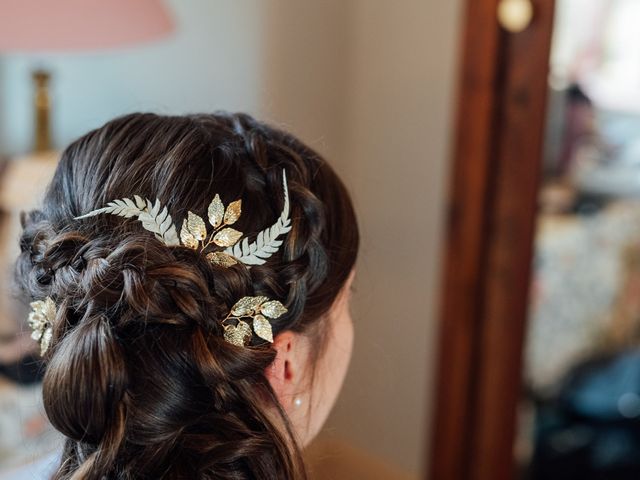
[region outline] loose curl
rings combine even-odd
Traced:
[[[343,184],[323,158],[289,134],[259,122],[247,115],[221,112],[206,115],[172,116],[133,114],[118,118],[78,139],[64,151],[40,209],[22,212],[21,252],[14,272],[19,287],[29,300],[51,296],[58,305],[51,344],[44,357],[43,403],[52,425],[66,436],[62,461],[53,479],[303,479],[307,476],[293,429],[264,373],[277,354],[270,344],[242,348],[225,342],[220,321],[234,302],[246,295],[263,295],[283,301],[289,312],[273,322],[274,335],[286,329],[310,335],[314,340],[313,365],[326,347],[327,314],[355,263],[359,239],[352,203]],[[227,201],[241,197],[245,208],[236,228],[251,236],[272,223],[282,209],[281,170],[286,168],[291,202],[292,227],[281,248],[263,265],[212,266],[200,252],[184,247],[167,247],[134,221],[107,215],[73,219],[114,199],[136,194],[162,200],[176,220],[185,217],[187,211],[204,211],[214,191]]]

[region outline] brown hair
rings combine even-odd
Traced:
[[[243,348],[225,342],[220,321],[234,302],[246,295],[263,295],[283,301],[289,312],[273,321],[274,335],[283,330],[302,332],[315,338],[314,364],[323,351],[327,313],[342,288],[357,258],[359,235],[351,200],[341,180],[322,157],[291,135],[255,120],[247,114],[216,113],[181,116],[133,114],[115,119],[75,141],[63,153],[40,209],[22,213],[21,253],[16,265],[16,281],[29,300],[51,296],[58,305],[52,343],[45,355],[44,404],[51,423],[67,437],[56,479],[196,478],[201,479],[306,479],[304,465],[289,422],[263,372],[277,354],[269,343]],[[187,211],[204,212],[216,192],[226,204],[241,197],[244,209],[236,227],[250,237],[274,223],[282,208],[282,168],[287,171],[292,227],[279,250],[264,265],[223,267],[212,265],[201,252],[185,247],[167,247],[137,222],[108,214],[73,220],[78,216],[123,197],[159,198],[179,226]]]

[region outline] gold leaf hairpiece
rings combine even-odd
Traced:
[[[251,318],[253,330],[259,337],[273,344],[273,335],[272,326],[267,317],[276,319],[288,311],[282,303],[276,300],[271,300],[265,296],[245,296],[235,303],[228,314],[221,322],[224,329],[224,339],[231,344],[238,346],[246,346],[252,338],[252,329],[243,318]],[[32,309],[28,317],[28,322],[32,330],[31,338],[40,342],[42,356],[49,347],[52,337],[52,325],[56,316],[56,305],[51,297],[47,296],[44,300],[39,300],[29,303]],[[230,320],[236,320],[236,325],[226,324]]]
[[[283,168],[284,207],[279,218],[272,226],[260,232],[251,244],[246,236],[240,244],[243,233],[230,226],[238,220],[242,211],[242,204],[240,199],[231,202],[226,208],[217,193],[207,208],[207,217],[213,229],[207,242],[207,228],[204,219],[191,211],[187,211],[187,218],[183,220],[179,236],[166,207],[162,208],[158,198],[153,204],[149,199],[144,199],[134,194],[134,200],[127,198],[113,200],[103,207],[73,218],[80,219],[104,213],[116,215],[128,218],[137,217],[145,229],[154,233],[155,237],[162,241],[168,246],[185,246],[189,248],[202,251],[212,243],[220,247],[225,247],[224,251],[210,252],[205,257],[213,264],[224,267],[229,267],[241,262],[248,266],[264,264],[269,257],[282,245],[282,240],[278,238],[292,229],[289,214],[289,200],[286,172]]]
[[[39,341],[42,355],[46,352],[50,344],[52,337],[52,325],[56,315],[56,307],[52,298],[48,296],[43,300],[39,300],[29,303],[32,309],[28,317],[29,326],[33,329],[31,336],[34,340]]]
[[[250,341],[252,334],[248,323],[241,318],[251,318],[253,329],[257,336],[272,343],[273,339],[272,325],[266,317],[273,319],[277,318],[288,311],[282,303],[276,300],[271,300],[267,297],[263,296],[245,296],[235,303],[227,317],[222,322],[224,329],[224,338],[228,342],[238,346],[244,346]],[[226,324],[230,320],[237,320],[235,325]]]
[[[283,209],[277,221],[271,226],[259,232],[255,240],[251,243],[242,232],[230,226],[236,223],[242,212],[242,203],[240,198],[225,206],[218,193],[214,196],[207,209],[207,219],[213,228],[212,232],[208,235],[205,219],[190,211],[186,212],[188,217],[183,220],[179,236],[165,205],[161,210],[160,200],[156,198],[155,203],[134,194],[134,200],[127,198],[113,200],[103,207],[73,218],[80,219],[103,213],[107,213],[127,218],[137,217],[144,228],[154,233],[155,237],[169,246],[184,246],[201,252],[212,243],[219,247],[225,247],[223,251],[207,252],[206,257],[212,264],[223,267],[230,267],[241,262],[247,266],[264,264],[268,258],[276,252],[282,244],[281,236],[291,230],[290,209],[288,189],[285,169],[283,169],[283,180],[284,202]],[[250,318],[253,329],[257,336],[273,343],[272,325],[267,318],[275,319],[288,311],[281,302],[262,296],[246,296],[235,303],[227,317],[222,321],[225,340],[235,345],[244,346],[252,339],[252,327],[242,318]],[[235,320],[235,325],[228,324],[228,320]]]

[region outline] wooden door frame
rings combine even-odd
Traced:
[[[538,181],[540,174],[554,0],[533,0],[534,19],[527,29],[519,33],[508,33],[499,26],[496,14],[499,0],[466,0],[458,79],[457,116],[445,239],[440,304],[440,328],[435,407],[433,413],[427,477],[432,480],[506,480],[514,478],[513,445],[516,427],[516,409],[521,393],[521,358],[526,319]]]

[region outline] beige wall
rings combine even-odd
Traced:
[[[356,340],[352,364],[342,394],[324,431],[324,437],[340,437],[411,472],[419,472],[425,459],[424,429],[432,397],[438,271],[454,88],[455,62],[461,0],[435,1],[333,0],[315,3],[274,3],[266,33],[266,115],[289,126],[333,161],[353,192],[363,237],[354,304]]]
[[[300,136],[328,157],[336,160],[337,168],[342,171],[352,163],[346,159],[345,148],[348,133],[346,124],[349,105],[350,66],[352,43],[353,5],[352,1],[336,0],[324,0],[320,2],[283,2],[279,0],[270,0],[265,11],[265,21],[262,51],[260,58],[263,76],[260,104],[261,116]]]

